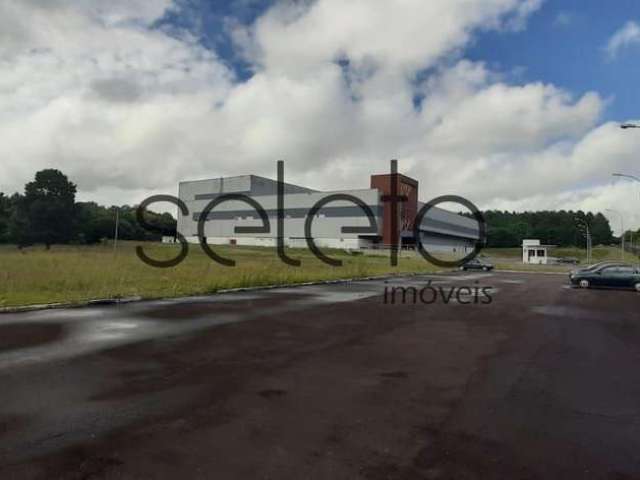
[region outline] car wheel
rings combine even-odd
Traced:
[[[639,292],[640,292],[640,282],[636,283],[634,286],[636,291]]]
[[[487,270],[488,272],[489,268],[485,266],[486,267],[482,267],[482,270],[486,272]]]
[[[585,288],[585,289],[590,287],[590,283],[588,280],[584,279],[582,280],[580,280],[579,285],[581,288]]]

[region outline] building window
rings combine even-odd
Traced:
[[[546,251],[541,249],[537,251],[537,256],[540,257],[545,257],[546,255]]]

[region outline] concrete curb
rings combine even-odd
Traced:
[[[541,275],[539,274],[552,275],[567,275],[570,273],[568,272],[561,272],[539,271],[517,270],[500,270],[496,269],[495,272],[500,273],[506,273],[529,274],[536,274]]]
[[[82,302],[74,303],[59,303],[41,304],[17,306],[5,307],[0,307],[0,315],[7,313],[22,313],[45,310],[58,309],[63,309],[80,308],[92,306],[99,306],[125,304],[145,300],[141,297],[137,296],[135,297],[131,297],[108,299],[94,299]]]
[[[168,300],[186,300],[196,297],[202,297],[220,295],[224,294],[299,287],[319,285],[326,285],[346,283],[357,281],[365,281],[382,280],[403,277],[410,277],[424,275],[449,273],[446,271],[438,271],[434,272],[408,273],[403,273],[395,275],[387,275],[364,277],[357,277],[346,279],[339,279],[289,284],[280,284],[250,287],[242,287],[220,290],[210,294],[197,294],[179,297],[171,297],[145,298],[140,296],[109,299],[96,299],[75,303],[58,303],[29,305],[6,307],[0,307],[0,314],[21,313],[57,309],[85,308],[95,306],[111,306],[145,301]]]

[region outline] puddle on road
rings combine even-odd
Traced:
[[[544,315],[555,316],[566,316],[572,314],[579,313],[581,310],[574,307],[570,307],[555,305],[545,305],[541,306],[535,306],[530,309],[535,313],[539,313]],[[583,310],[583,312],[588,312],[588,310]]]
[[[300,287],[297,288],[304,288],[307,293],[303,299],[309,301],[309,306],[311,302],[319,304],[322,303],[339,303],[359,300],[373,296],[381,295],[383,292],[383,287],[375,287],[372,285],[361,285],[356,282],[349,284],[329,285]],[[272,291],[279,295],[292,295],[296,293],[296,288],[285,288]]]
[[[381,296],[389,283],[381,280],[368,282],[360,281],[331,285],[303,286],[253,292],[237,292],[208,296],[146,302],[116,306],[54,311],[46,311],[12,315],[2,317],[8,323],[0,323],[0,370],[37,362],[46,362],[83,355],[93,351],[150,339],[183,334],[222,325],[311,308],[316,305],[355,301],[374,296]],[[437,283],[489,277],[491,275],[468,275],[442,278],[434,276],[398,277],[391,282],[421,285],[430,280],[432,285]]]
[[[250,302],[235,302],[231,303],[217,302],[201,302],[195,303],[189,302],[175,303],[177,304],[155,306],[152,308],[139,312],[138,316],[148,318],[159,320],[169,320],[173,321],[190,320],[194,318],[214,313],[223,313],[236,312],[251,304]]]
[[[267,308],[274,307],[286,302],[312,299],[313,295],[298,291],[291,292],[279,292],[289,294],[285,296],[257,296],[253,295],[247,296],[240,294],[233,299],[197,300],[183,300],[146,307],[136,312],[136,316],[143,318],[148,318],[156,320],[179,321],[190,321],[197,318],[213,314],[240,314],[247,308]]]
[[[65,336],[65,329],[64,325],[57,323],[29,323],[25,324],[12,324],[0,325],[0,352],[3,352],[39,346],[54,342],[59,340]]]
[[[33,315],[17,315],[5,317],[10,322],[0,326],[0,370],[11,368],[36,362],[47,362],[86,354],[103,349],[145,340],[189,333],[225,324],[246,321],[261,317],[292,311],[323,303],[323,296],[314,291],[296,289],[296,291],[276,295],[239,292],[232,294],[224,294],[214,297],[158,301],[112,307],[89,308],[84,310],[66,310],[67,317],[64,323],[47,318],[46,314],[39,312],[36,321]],[[53,312],[53,318],[61,312]],[[65,325],[64,336],[61,326]]]
[[[548,316],[594,320],[600,320],[604,318],[612,318],[615,316],[610,312],[595,311],[590,309],[585,309],[577,307],[564,306],[560,305],[545,305],[533,307],[530,310],[536,313]]]
[[[141,326],[140,322],[132,321],[110,321],[104,323],[96,324],[90,334],[85,334],[86,338],[92,341],[105,341],[121,339],[125,338],[131,335],[135,329],[139,329]]]
[[[494,277],[494,273],[478,273],[476,274],[464,274],[452,276],[440,276],[434,277],[441,280],[454,281],[460,281],[479,280]]]

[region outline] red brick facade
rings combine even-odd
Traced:
[[[391,213],[391,206],[390,202],[383,202],[383,243],[386,245],[398,245],[401,231],[411,231],[413,228],[413,220],[417,214],[418,206],[418,181],[398,173],[396,176],[397,186],[397,196],[407,196],[407,202],[398,202],[397,207],[398,216],[397,229],[395,233],[392,230]],[[391,174],[371,175],[371,188],[376,188],[381,192],[381,196],[391,195]]]

